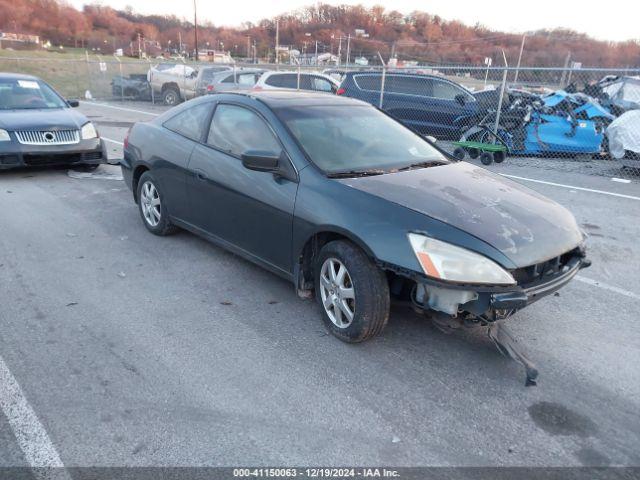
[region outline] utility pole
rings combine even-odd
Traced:
[[[183,48],[182,40],[181,31],[178,32],[179,42],[179,55],[182,56]]]
[[[193,0],[194,4],[194,31],[195,53],[195,58],[196,62],[199,61],[198,44],[198,37],[197,16],[197,9],[196,0]]]
[[[251,45],[250,40],[251,38],[248,34],[247,39],[247,62],[251,56]]]
[[[141,35],[139,31],[137,35],[138,47],[138,52],[139,58],[142,58],[141,41]]]
[[[318,63],[318,42],[316,39],[315,44],[315,64],[317,67]]]
[[[526,38],[526,33],[522,35],[522,40],[518,59],[515,73],[514,78],[514,84],[516,84],[518,79],[519,69],[521,65],[521,61]]]
[[[276,18],[276,29],[275,50],[275,63],[279,65],[279,20],[280,19]]]
[[[339,43],[337,55],[338,59],[338,67],[342,66],[341,65],[341,54],[342,38],[343,38],[341,34],[339,38]]]

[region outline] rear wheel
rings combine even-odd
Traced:
[[[173,233],[178,229],[170,221],[166,206],[163,200],[162,194],[156,182],[151,173],[147,171],[143,173],[138,182],[137,195],[140,212],[144,225],[151,233],[162,236],[168,235]]]
[[[501,163],[505,160],[506,156],[505,152],[503,151],[499,151],[494,153],[494,159],[495,163]]]
[[[469,157],[472,159],[476,159],[480,155],[480,151],[476,148],[470,148],[468,149]]]
[[[168,106],[174,106],[180,103],[180,92],[174,87],[168,87],[163,90],[162,96],[164,104]]]
[[[384,329],[388,320],[390,304],[388,284],[384,274],[367,256],[363,251],[349,242],[340,240],[327,243],[320,252],[315,267],[316,296],[321,308],[324,322],[328,329],[341,340],[351,343],[361,342],[377,335]]]

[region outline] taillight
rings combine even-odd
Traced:
[[[256,91],[260,91],[264,89],[260,86],[257,85],[253,87],[252,90]]]
[[[347,91],[343,88],[339,88],[336,92],[336,95],[344,95],[346,92]]]
[[[130,135],[131,129],[130,127],[126,134],[123,141],[123,149],[127,149],[128,147],[129,133]]]
[[[213,85],[209,85],[206,87],[207,91],[208,92],[213,92],[215,89]]]

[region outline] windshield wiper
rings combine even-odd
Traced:
[[[354,170],[333,172],[326,174],[330,178],[344,178],[364,176],[368,176],[381,175],[387,173],[385,170],[379,169],[371,169],[367,170]]]
[[[418,168],[422,168],[434,166],[446,165],[448,162],[439,159],[431,160],[413,163],[406,166],[400,167],[393,170],[396,171],[404,171],[413,169]]]

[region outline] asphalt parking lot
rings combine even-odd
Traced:
[[[640,254],[640,178],[622,184],[606,172],[593,176],[577,169],[547,168],[543,162],[509,160],[493,168],[569,207],[588,234],[592,266],[558,293],[517,314],[510,324],[541,372],[538,386],[525,388],[523,368],[500,355],[482,332],[443,333],[410,311],[395,307],[384,335],[361,345],[346,345],[326,333],[315,302],[298,299],[291,284],[190,234],[161,238],[146,232],[128,189],[117,177],[119,167],[102,165],[95,176],[72,178],[65,169],[20,170],[0,174],[0,466],[40,465],[91,466],[344,465],[437,466],[640,466],[640,321]],[[133,122],[150,119],[164,108],[145,104],[99,105],[83,102],[80,108],[98,127],[113,159],[120,157],[124,134]]]

